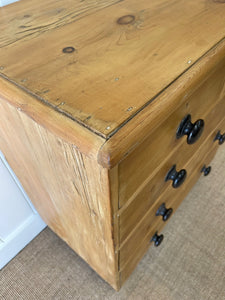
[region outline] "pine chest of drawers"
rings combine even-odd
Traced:
[[[117,290],[121,287],[151,244],[160,245],[163,239],[162,230],[167,220],[174,212],[201,174],[206,176],[210,171],[209,164],[219,146],[223,144],[225,136],[225,1],[208,0],[174,1],[153,0],[51,1],[24,0],[0,9],[0,148],[17,175],[33,203],[46,223],[104,279]]]

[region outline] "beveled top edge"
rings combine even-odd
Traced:
[[[112,168],[123,160],[130,153],[137,147],[165,120],[165,116],[168,117],[177,109],[178,105],[182,105],[186,100],[210,75],[220,63],[225,64],[225,38],[224,38],[201,58],[190,68],[167,88],[158,95],[157,101],[153,101],[143,109],[141,114],[138,114],[127,123],[127,126],[121,127],[119,131],[109,139],[102,145],[98,155],[98,163],[107,168]]]
[[[132,120],[136,115],[140,113],[180,76],[212,47],[225,36],[225,29],[223,25],[225,10],[225,4],[211,0],[175,0],[171,1],[161,0],[148,1],[144,0],[103,0],[97,1],[61,0],[57,1],[49,0],[23,0],[11,6],[0,9],[0,64],[1,72],[13,83],[19,86],[53,109],[84,126],[95,134],[107,139],[112,137]]]

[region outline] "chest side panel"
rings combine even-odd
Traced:
[[[108,170],[101,167],[97,164],[96,160],[89,158],[81,153],[74,145],[67,143],[60,138],[54,135],[41,126],[36,123],[23,113],[1,99],[0,104],[0,110],[2,115],[1,124],[0,147],[25,189],[31,200],[44,220],[50,227],[57,234],[91,266],[95,270],[107,281],[117,289],[116,269],[117,270],[114,251],[110,199],[109,174]]]

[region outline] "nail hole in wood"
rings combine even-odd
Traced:
[[[76,50],[75,49],[74,47],[67,47],[63,48],[62,52],[63,50],[63,53],[72,53]]]

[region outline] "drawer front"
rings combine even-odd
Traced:
[[[162,221],[162,216],[155,216],[156,212],[163,202],[168,208],[172,207],[174,212],[176,211],[183,199],[188,193],[197,180],[201,175],[201,169],[204,164],[208,165],[214,156],[218,147],[219,146],[215,143],[207,149],[207,154],[203,156],[199,153],[192,159],[190,163],[195,165],[195,170],[188,179],[186,183],[181,188],[179,193],[173,192],[169,197],[166,192],[160,196],[158,200],[147,213],[132,233],[121,247],[120,252],[120,263],[119,261],[121,282],[123,283],[132,272],[137,264],[141,259],[152,243],[150,243],[152,237],[156,231],[160,233],[162,229],[167,223]],[[201,159],[197,158],[201,156]]]
[[[224,120],[217,125],[217,127],[211,133],[207,138],[203,144],[201,143],[196,149],[196,146],[192,149],[185,143],[180,146],[167,160],[164,164],[151,180],[141,189],[139,193],[134,195],[131,202],[128,202],[129,205],[125,205],[117,214],[119,215],[120,231],[120,242],[122,243],[140,220],[142,219],[144,214],[149,210],[161,194],[165,191],[169,197],[171,193],[179,194],[182,186],[176,189],[171,186],[172,181],[165,182],[165,178],[167,173],[171,167],[175,164],[177,165],[177,169],[179,170],[184,168],[187,169],[187,177],[183,184],[185,185],[188,178],[192,173],[195,169],[195,165],[191,163],[188,163],[188,160],[192,161],[192,157],[197,155],[195,154],[200,152],[200,156],[196,158],[196,162],[205,153],[205,151],[214,145],[213,141],[219,129],[223,132],[224,126]],[[221,105],[217,105],[217,107],[212,112],[213,115],[221,114],[221,111],[224,117],[225,105],[225,101],[223,101],[223,106],[224,110],[221,109]]]
[[[139,146],[124,160],[119,165],[119,180],[120,184],[119,197],[119,207],[121,208],[132,196],[137,190],[141,186],[145,184],[157,169],[159,169],[167,157],[181,145],[184,144],[189,150],[187,154],[189,157],[193,154],[222,118],[224,114],[225,104],[223,100],[225,96],[225,66],[223,66],[218,69],[188,98],[186,102],[182,105],[174,112]],[[176,131],[181,121],[187,114],[191,114],[193,122],[201,118],[205,120],[205,127],[202,135],[198,141],[192,145],[187,145],[186,136],[176,140]],[[216,111],[213,110],[220,101],[221,108]]]
[[[161,217],[155,215],[157,210],[162,203],[165,202],[166,206],[170,206],[178,201],[180,203],[184,197],[195,183],[197,179],[201,174],[202,167],[210,161],[214,155],[219,146],[218,143],[213,141],[214,137],[217,131],[216,129],[208,138],[205,142],[195,154],[187,163],[184,167],[187,171],[188,175],[186,181],[179,189],[180,190],[169,187],[160,196],[150,208],[150,209],[145,211],[145,213],[140,221],[133,225],[137,225],[133,229],[129,235],[121,244],[121,252],[120,256],[121,262],[126,261],[126,257],[130,257],[127,254],[140,244],[151,228],[155,226],[159,222],[162,226],[166,223],[163,222]],[[218,125],[221,131],[225,130],[225,119]],[[120,222],[120,232],[122,232],[123,228]],[[174,209],[174,205],[172,208]],[[131,244],[134,243],[134,245]]]

